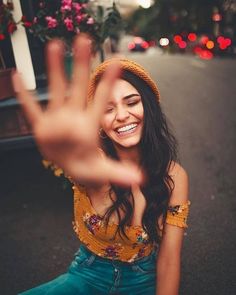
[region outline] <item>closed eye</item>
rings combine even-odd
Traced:
[[[106,113],[111,113],[112,112],[114,108],[110,107],[106,109],[105,112]]]
[[[137,105],[140,101],[141,100],[137,100],[133,101],[128,101],[127,104],[129,106],[133,106]]]

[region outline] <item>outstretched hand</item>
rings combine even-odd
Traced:
[[[87,106],[87,94],[90,70],[91,52],[90,39],[84,35],[76,38],[73,46],[74,58],[74,66],[71,83],[68,83],[64,72],[64,48],[62,42],[58,40],[54,40],[50,42],[47,48],[47,60],[49,88],[49,102],[46,110],[42,110],[36,98],[29,92],[25,89],[24,84],[19,73],[15,72],[13,75],[13,83],[18,98],[22,105],[25,114],[32,127],[36,142],[43,156],[59,166],[76,181],[83,183],[101,183],[111,182],[125,186],[141,182],[142,177],[137,167],[112,160],[103,155],[99,151],[99,128],[101,116],[102,116],[113,85],[119,74],[120,70],[118,64],[108,68],[101,81],[102,86],[96,96],[96,100],[91,105]]]

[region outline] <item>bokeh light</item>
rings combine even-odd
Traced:
[[[199,57],[203,59],[209,60],[213,58],[214,55],[213,54],[210,50],[203,50],[199,53]]]
[[[142,41],[141,46],[145,49],[149,48],[149,45],[147,41]]]
[[[151,7],[152,3],[152,1],[150,0],[138,0],[138,4],[143,8],[147,9]]]
[[[226,45],[229,46],[233,43],[232,42],[230,38],[226,38],[225,41]]]
[[[223,36],[219,36],[217,39],[217,42],[220,43],[224,41],[224,37]]]
[[[200,44],[201,42],[204,46],[209,40],[208,36],[202,36],[200,40]]]
[[[215,45],[213,41],[212,40],[208,40],[210,41],[207,41],[206,46],[208,49],[213,49]]]
[[[189,33],[188,35],[188,39],[191,43],[192,42],[196,41],[197,37],[198,36],[194,33]]]
[[[135,48],[135,44],[136,43],[132,42],[128,44],[128,49],[131,50]]]
[[[173,39],[176,44],[177,44],[182,41],[182,37],[179,35],[175,35]]]
[[[186,42],[182,40],[182,41],[178,43],[179,47],[179,48],[184,49],[187,47],[187,43]]]
[[[169,45],[169,39],[167,38],[161,38],[159,41],[160,45],[164,47]]]
[[[212,16],[212,20],[216,22],[218,22],[222,20],[222,15],[218,13],[214,13]]]

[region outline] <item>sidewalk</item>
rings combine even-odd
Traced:
[[[0,272],[0,293],[6,295],[12,295],[51,279],[64,272],[73,258],[73,254],[79,246],[79,242],[74,234],[71,223],[73,218],[73,206],[72,192],[69,187],[64,191],[62,181],[41,165],[41,158],[36,149],[26,149],[5,153],[0,155],[0,175],[1,179],[0,198],[0,251],[1,255]]]

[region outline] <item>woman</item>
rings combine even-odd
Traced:
[[[62,167],[73,183],[74,195],[74,210],[75,216],[74,229],[81,242],[81,246],[67,272],[54,280],[23,293],[24,295],[59,294],[143,294],[174,295],[178,294],[180,275],[180,259],[183,235],[189,208],[188,193],[188,178],[186,172],[176,161],[176,143],[168,128],[164,115],[161,110],[158,88],[149,75],[141,66],[127,59],[111,59],[99,66],[95,71],[89,84],[90,41],[85,35],[77,38],[74,45],[75,67],[71,84],[68,85],[63,73],[63,48],[59,41],[52,41],[48,48],[48,63],[50,103],[44,114],[35,101],[25,89],[19,75],[15,73],[13,77],[14,86],[27,116],[32,125],[37,143],[44,157]]]

